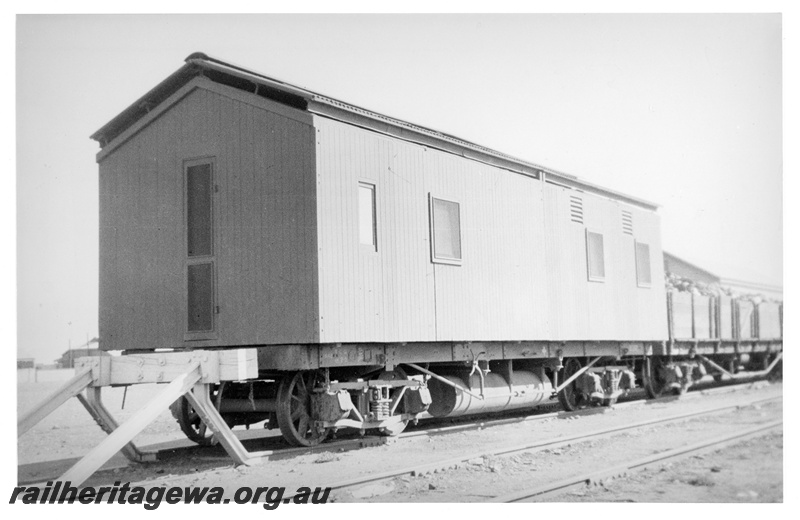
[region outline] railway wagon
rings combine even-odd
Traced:
[[[782,348],[783,310],[782,302],[765,300],[760,296],[730,296],[718,288],[705,293],[670,290],[667,295],[668,318],[670,340],[659,353],[670,357],[672,361],[700,358],[701,364],[693,363],[686,369],[695,371],[695,376],[703,376],[706,365],[713,370],[715,379],[720,380],[724,375],[732,376],[740,372],[760,372],[768,369]]]
[[[417,419],[534,407],[556,396],[568,410],[593,402],[608,403],[639,384],[656,394],[666,389],[685,388],[701,365],[695,358],[700,339],[672,337],[656,205],[466,141],[325,96],[195,52],[183,66],[97,131],[100,197],[100,347],[141,360],[158,353],[160,364],[197,352],[244,352],[255,357],[254,368],[204,386],[209,401],[228,426],[266,421],[294,445],[314,446],[342,427],[393,435]],[[199,443],[213,442],[191,399],[182,398],[172,408],[185,434]],[[739,355],[740,340],[712,345],[714,355]]]

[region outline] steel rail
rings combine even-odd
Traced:
[[[575,488],[583,488],[588,485],[621,476],[672,460],[708,451],[714,451],[728,445],[738,443],[751,438],[762,436],[782,427],[783,421],[777,420],[732,434],[728,434],[705,440],[688,446],[684,446],[622,464],[611,468],[582,474],[555,482],[521,491],[499,496],[489,501],[498,503],[521,502],[553,495],[558,495]]]
[[[730,405],[706,408],[702,410],[631,423],[574,435],[569,437],[560,437],[476,452],[430,463],[420,464],[383,472],[330,483],[325,486],[334,489],[341,489],[390,479],[409,474],[413,476],[430,473],[442,470],[457,468],[469,460],[491,456],[504,456],[520,452],[540,451],[546,449],[551,449],[571,444],[604,438],[620,433],[647,426],[677,422],[696,417],[721,413],[739,408],[778,400],[782,400],[782,395],[768,398],[759,398]]]

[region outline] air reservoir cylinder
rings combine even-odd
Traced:
[[[429,379],[428,384],[432,400],[428,413],[435,417],[460,416],[481,413],[495,412],[534,407],[547,401],[552,391],[552,386],[548,378],[542,379],[533,372],[516,369],[513,373],[513,387],[502,375],[492,372],[485,375],[483,393],[484,399],[479,399],[435,379]],[[468,388],[472,393],[480,394],[480,376],[475,372],[469,379],[470,384],[467,385],[465,378],[452,375],[441,376],[462,388]]]

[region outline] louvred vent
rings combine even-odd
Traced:
[[[570,195],[570,217],[571,221],[581,224],[584,222],[583,217],[583,207],[582,200],[579,196]]]
[[[624,234],[633,235],[633,219],[631,211],[622,210],[622,228]]]

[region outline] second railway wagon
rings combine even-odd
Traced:
[[[664,354],[669,338],[659,219],[655,205],[424,127],[398,120],[195,53],[183,66],[91,136],[100,143],[100,348],[131,354],[157,350],[188,351],[248,347],[257,349],[258,377],[211,387],[213,402],[229,425],[269,420],[292,444],[313,445],[338,428],[376,429],[391,435],[424,414],[443,416],[535,406],[559,390],[564,404],[574,406],[578,393],[607,401],[648,378],[650,356]],[[175,409],[186,434],[204,443],[203,425],[184,399]]]

